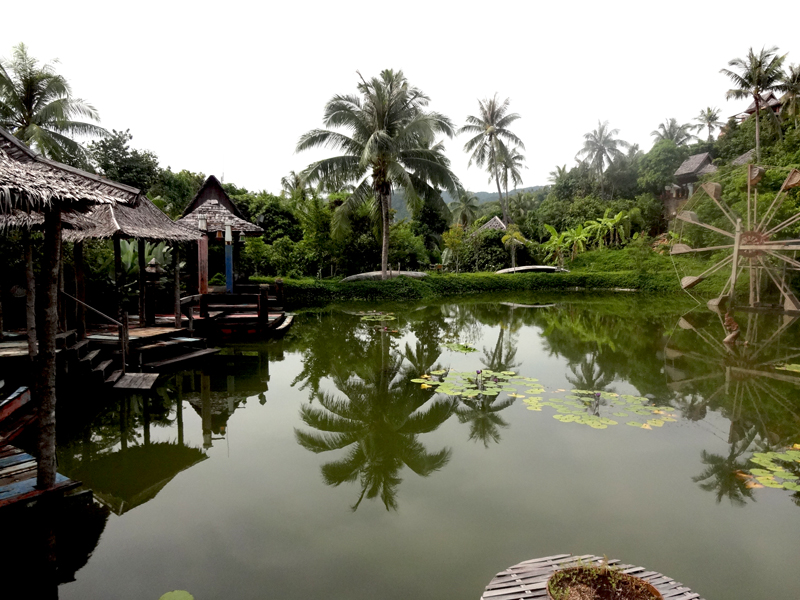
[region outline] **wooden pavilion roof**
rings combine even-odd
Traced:
[[[195,228],[199,228],[199,216],[205,216],[208,232],[225,231],[225,224],[230,224],[233,232],[242,233],[246,235],[260,235],[264,233],[262,228],[244,219],[244,216],[226,193],[216,176],[210,175],[185,210],[182,217],[176,222]]]
[[[34,153],[7,131],[0,127],[0,212],[8,212],[17,209],[27,212],[46,208],[55,202],[61,203],[63,209],[76,208],[92,204],[135,204],[141,195],[137,189],[105,179],[99,176],[42,157]]]
[[[156,242],[163,241],[178,242],[195,241],[203,235],[198,229],[173,221],[157,207],[146,196],[142,196],[136,206],[116,205],[104,205],[93,207],[87,214],[73,214],[65,215],[63,221],[72,228],[63,230],[63,239],[67,241],[82,241],[88,239],[104,239],[116,237],[129,238]]]

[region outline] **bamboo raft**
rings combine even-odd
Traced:
[[[522,600],[547,598],[547,581],[554,572],[571,567],[579,566],[608,564],[624,573],[636,576],[650,583],[661,593],[665,600],[703,600],[700,596],[678,582],[664,575],[638,566],[623,564],[618,560],[607,560],[602,557],[590,555],[577,556],[569,554],[560,554],[551,556],[533,559],[519,563],[497,574],[486,587],[480,600]]]

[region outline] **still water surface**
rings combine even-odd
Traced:
[[[736,475],[755,450],[779,450],[800,441],[800,401],[792,374],[769,365],[800,362],[791,349],[800,347],[799,325],[775,316],[736,316],[742,331],[739,345],[725,349],[720,318],[703,308],[684,316],[687,308],[644,297],[557,297],[529,296],[476,298],[415,305],[346,305],[300,313],[285,340],[228,346],[202,368],[169,377],[152,397],[66,399],[71,414],[60,419],[59,471],[84,481],[104,507],[85,517],[75,580],[59,587],[60,598],[156,599],[170,589],[190,590],[195,598],[476,599],[496,572],[525,559],[566,552],[605,555],[666,573],[709,599],[797,598],[800,582],[800,493],[779,489],[752,489]],[[489,369],[539,379],[542,402],[557,401],[530,411],[530,394],[453,399],[409,380],[448,367],[462,373]],[[618,422],[601,429],[552,418],[573,389],[606,392],[597,404],[584,410]],[[626,425],[625,412],[633,404],[668,407],[673,420],[648,429]],[[364,320],[363,311],[392,311],[391,319]]]

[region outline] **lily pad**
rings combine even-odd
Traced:
[[[800,492],[800,484],[796,483],[792,481],[784,481],[782,485],[783,488],[789,490],[797,492]]]
[[[766,487],[773,488],[781,488],[784,486],[777,482],[774,478],[770,477],[763,476],[761,477],[757,477],[756,479],[758,482]]]
[[[429,382],[425,379],[420,378],[416,378],[411,380],[412,383],[425,384]]]

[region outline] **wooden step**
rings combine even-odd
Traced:
[[[98,350],[93,350],[87,353],[84,357],[80,359],[80,363],[88,366],[94,368],[96,362],[102,350],[96,349]]]
[[[151,389],[155,383],[159,375],[156,373],[126,373],[120,377],[114,385],[114,388],[119,389]]]
[[[230,311],[253,310],[258,310],[258,304],[243,303],[241,304],[209,304],[207,308],[210,311]]]
[[[142,368],[149,371],[152,371],[166,367],[171,367],[176,366],[183,362],[197,359],[206,356],[218,353],[221,349],[217,348],[210,348],[208,349],[203,349],[162,360],[148,363],[142,365]]]
[[[122,370],[115,370],[105,380],[105,383],[110,384],[115,384],[123,374]]]
[[[165,359],[191,349],[197,350],[206,348],[206,340],[201,338],[187,337],[175,337],[137,348],[133,351],[134,357],[134,361],[136,364],[152,362]]]
[[[56,347],[60,349],[68,348],[74,345],[76,338],[76,330],[69,330],[64,332],[56,334]]]
[[[107,372],[112,368],[113,364],[113,360],[106,360],[101,362],[93,369],[93,373],[99,377],[101,381],[105,381],[107,377]]]
[[[70,349],[71,351],[75,353],[76,357],[79,359],[83,358],[89,350],[89,340],[84,339],[75,343]]]

